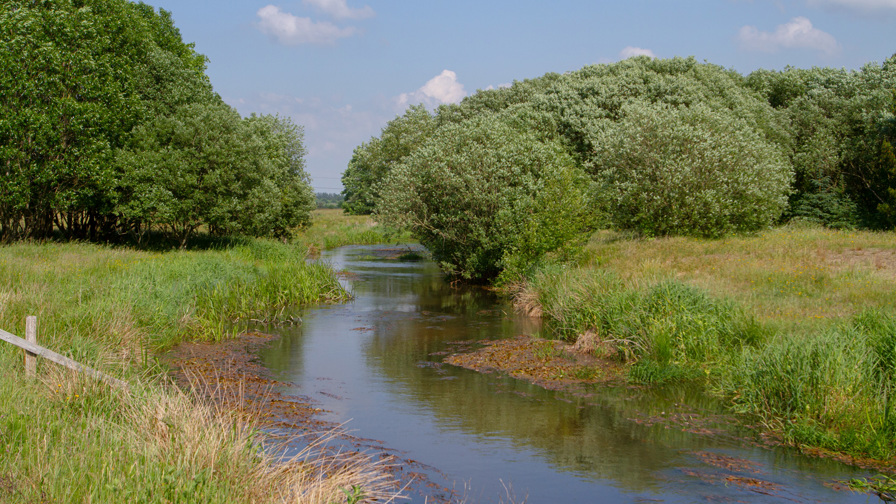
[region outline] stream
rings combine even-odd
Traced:
[[[688,387],[645,388],[594,386],[578,393],[552,391],[494,373],[480,373],[440,363],[444,355],[458,350],[457,342],[540,334],[540,327],[531,319],[514,315],[508,303],[486,289],[453,288],[444,281],[437,266],[429,261],[401,261],[394,257],[410,247],[355,246],[324,252],[322,259],[347,275],[344,281],[356,297],[351,303],[304,309],[300,326],[277,329],[281,337],[259,354],[276,379],[296,385],[285,392],[310,396],[326,411],[323,419],[341,423],[354,435],[389,448],[437,484],[410,492],[411,502],[436,502],[448,496],[471,503],[509,502],[678,503],[706,502],[731,503],[876,503],[879,498],[836,488],[836,482],[870,474],[832,460],[807,457],[792,449],[763,447],[753,432],[731,424],[721,403]]]

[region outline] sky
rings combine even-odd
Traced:
[[[641,54],[659,58],[692,57],[746,74],[760,68],[780,70],[788,65],[801,68],[822,67],[857,69],[868,63],[879,64],[896,52],[896,0],[551,0],[282,0],[144,0],[170,12],[185,41],[209,58],[207,72],[217,93],[244,116],[254,113],[284,115],[305,128],[306,168],[317,192],[341,192],[340,179],[356,147],[379,133],[389,120],[403,113],[409,105],[422,103],[432,109],[443,103],[455,103],[479,90],[504,86],[550,72],[563,73],[594,64],[610,63]]]

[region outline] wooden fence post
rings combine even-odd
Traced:
[[[26,341],[37,345],[37,320],[36,316],[28,316],[26,319]],[[26,375],[30,377],[36,377],[37,356],[33,353],[25,350],[25,367]]]

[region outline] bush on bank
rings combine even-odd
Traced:
[[[633,230],[648,236],[680,235],[713,237],[767,228],[780,216],[786,206],[792,178],[792,170],[781,150],[727,110],[712,110],[702,104],[680,107],[632,101],[619,110],[620,120],[606,123],[592,141],[595,148],[591,170],[601,185],[615,228]]]
[[[377,216],[386,224],[408,229],[432,253],[433,257],[449,275],[474,281],[491,281],[507,268],[522,272],[547,252],[571,252],[587,237],[596,220],[588,179],[557,142],[542,139],[495,116],[485,116],[461,125],[450,125],[441,129],[426,143],[393,168],[381,189],[381,202]]]

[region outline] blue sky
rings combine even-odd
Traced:
[[[869,62],[879,63],[896,52],[896,0],[632,0],[626,1],[566,0],[541,1],[523,0],[416,0],[256,0],[148,0],[151,5],[170,11],[186,42],[195,43],[197,51],[209,57],[208,73],[217,92],[241,113],[279,113],[304,126],[308,170],[317,191],[336,192],[342,189],[340,179],[355,146],[378,134],[387,121],[402,113],[409,104],[424,103],[430,107],[455,102],[476,91],[554,72],[573,71],[590,64],[614,62],[639,53],[663,58],[690,56],[745,73],[761,68],[780,69],[787,65],[804,68],[819,66],[856,69]]]

